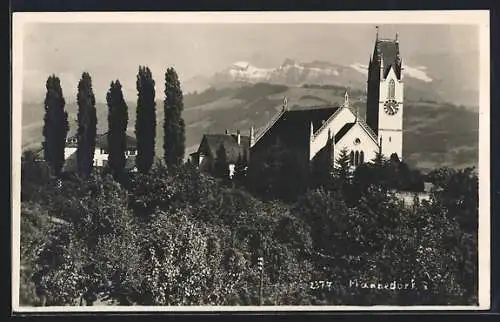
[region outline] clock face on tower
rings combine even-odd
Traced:
[[[398,111],[399,108],[398,107],[399,103],[395,101],[397,100],[391,99],[392,100],[387,100],[384,104],[384,111],[389,115],[395,115]]]

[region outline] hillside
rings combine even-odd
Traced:
[[[245,61],[236,62],[224,69],[217,72],[211,76],[199,75],[185,81],[183,85],[185,92],[203,91],[211,87],[222,89],[235,82],[242,83],[259,83],[259,82],[297,87],[307,84],[332,85],[343,86],[358,90],[364,90],[366,86],[366,79],[368,72],[368,65],[359,62],[347,65],[337,64],[325,61],[299,62],[287,57],[282,64],[273,68],[262,68]],[[478,76],[475,68],[476,64],[460,65],[459,60],[473,61],[478,53],[465,53],[457,56],[441,54],[411,56],[409,60],[412,64],[405,64],[403,69],[406,97],[411,100],[428,100],[450,102],[457,105],[461,104],[476,107],[478,100]]]
[[[183,115],[186,125],[186,156],[196,149],[204,133],[223,133],[225,129],[235,130],[240,129],[243,135],[247,135],[252,124],[258,131],[279,110],[284,96],[287,96],[289,107],[298,106],[314,106],[330,104],[338,104],[342,102],[345,89],[339,86],[314,86],[291,87],[259,83],[257,84],[241,84],[235,87],[218,89],[212,88],[200,93],[187,94],[184,98],[185,108]],[[405,109],[404,158],[412,166],[425,170],[442,166],[463,167],[477,164],[478,154],[478,113],[462,107],[442,103],[407,100]],[[39,146],[42,139],[43,113],[43,105],[27,104],[23,108],[23,123],[22,140],[23,148],[31,148]],[[156,149],[158,157],[162,155],[163,133],[163,101],[157,100],[157,126]],[[362,91],[352,91],[350,95],[351,104],[358,107],[361,116],[365,115],[365,97]],[[107,107],[103,104],[98,104],[98,132],[107,130]],[[71,132],[76,131],[76,103],[69,103],[66,107],[70,117]],[[134,135],[135,113],[135,102],[129,102],[129,134]]]

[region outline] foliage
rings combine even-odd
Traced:
[[[46,161],[37,160],[35,153],[30,150],[25,150],[21,158],[21,201],[34,200],[41,200],[46,187],[51,183],[50,168]]]
[[[20,305],[33,305],[38,306],[42,304],[43,298],[41,297],[36,285],[33,281],[33,273],[37,268],[37,259],[40,251],[50,239],[51,223],[49,220],[47,209],[33,202],[23,202],[21,205],[21,220],[20,243],[20,267]]]
[[[217,148],[214,169],[214,175],[219,178],[221,178],[225,180],[228,180],[230,175],[229,165],[227,161],[227,154],[225,148],[223,144],[222,143],[218,149]]]
[[[303,164],[296,153],[294,151],[286,149],[278,139],[273,145],[260,156],[258,160],[253,160],[249,169],[250,185],[250,190],[265,199],[282,199],[290,202],[293,201],[304,192],[308,185],[308,174],[309,168]]]
[[[78,87],[77,101],[78,107],[78,130],[77,135],[78,139],[77,154],[78,171],[81,176],[86,177],[90,176],[92,170],[95,150],[97,125],[97,118],[95,105],[96,103],[94,94],[92,88],[92,81],[89,73],[84,72],[79,82]]]
[[[350,159],[349,152],[346,148],[342,148],[344,149],[340,150],[339,155],[335,161],[335,165],[334,172],[335,176],[343,183],[345,183],[349,182],[350,174]]]
[[[327,140],[327,142],[323,148],[318,152],[312,162],[311,177],[311,184],[315,187],[329,187],[332,185],[334,172],[335,168],[335,164],[333,146],[333,138]]]
[[[137,112],[135,128],[135,133],[137,141],[137,148],[136,165],[139,172],[143,173],[147,173],[153,165],[155,153],[156,118],[155,85],[150,69],[145,66],[139,66],[139,71],[137,75],[136,87],[138,92],[137,105]]]
[[[476,234],[478,227],[479,187],[477,174],[474,168],[468,168],[457,170],[446,168],[440,168],[428,174],[429,180],[438,188],[433,193],[434,200],[446,209],[448,216],[457,220],[461,226],[462,229],[468,233]]]
[[[462,253],[465,249],[472,250],[474,242],[465,237],[456,221],[447,217],[438,204],[425,203],[416,205],[410,209],[403,206],[401,202],[382,187],[370,186],[357,207],[346,207],[341,198],[323,190],[311,191],[300,200],[295,211],[304,216],[304,220],[311,223],[311,232],[313,237],[315,270],[320,279],[332,281],[333,285],[328,292],[316,291],[317,297],[333,304],[350,304],[363,303],[367,305],[381,303],[396,305],[416,304],[463,303],[466,294],[468,303],[474,303],[477,299],[474,294],[477,294],[477,270],[475,252],[471,255]],[[411,287],[406,290],[388,290],[383,288],[385,282],[388,286],[393,280],[395,288],[397,283],[408,283]],[[363,281],[375,285],[375,290],[364,290],[360,285]],[[465,264],[468,269],[466,275],[461,271]],[[382,283],[382,289],[378,289],[378,283]]]
[[[108,155],[108,164],[115,178],[118,178],[123,172],[126,163],[125,154],[127,147],[127,140],[126,133],[128,121],[128,108],[123,96],[122,87],[118,79],[114,82],[112,82],[106,97],[108,106],[108,131],[107,138],[109,154]]]
[[[67,196],[67,203],[62,209],[60,223],[54,230],[50,241],[45,244],[41,251],[37,260],[37,270],[34,275],[34,281],[48,299],[47,304],[52,305],[78,304],[84,300],[90,306],[97,298],[114,300],[120,303],[131,302],[127,298],[131,290],[138,288],[136,275],[140,265],[136,247],[137,243],[136,236],[138,229],[127,207],[126,195],[122,188],[109,177],[102,178],[94,176],[86,185],[76,192],[74,198]],[[125,263],[122,258],[128,258]]]
[[[174,68],[172,67],[167,69],[165,76],[165,90],[164,113],[164,158],[167,166],[180,166],[183,162],[185,150],[185,124],[182,116],[182,112],[184,108],[183,95],[178,76]]]
[[[375,184],[385,188],[401,191],[418,192],[423,192],[424,188],[424,176],[417,170],[411,170],[405,162],[399,160],[396,154],[391,155],[389,161],[378,151],[371,163],[365,163],[357,167],[354,173],[353,184],[351,191],[353,200],[358,200],[360,194],[366,192],[369,187]]]
[[[43,132],[44,140],[42,144],[44,151],[44,158],[48,163],[56,176],[60,176],[62,168],[64,164],[64,149],[67,133],[69,131],[68,116],[67,112],[64,110],[65,102],[59,78],[54,75],[50,75],[47,80],[46,85],[47,92],[45,97],[44,106],[45,110]]]
[[[248,159],[247,154],[245,149],[243,153],[244,154],[239,154],[238,157],[237,161],[235,164],[234,172],[233,176],[233,180],[238,183],[245,184],[246,182],[248,170]]]

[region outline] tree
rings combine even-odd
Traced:
[[[456,219],[464,231],[471,234],[477,235],[478,223],[478,219],[479,195],[478,191],[479,187],[477,174],[474,168],[467,168],[458,170],[443,168],[432,171],[428,176],[440,189],[433,193],[433,199],[445,208],[449,217]]]
[[[122,87],[118,79],[116,82],[112,82],[109,90],[107,94],[108,114],[108,133],[107,137],[109,154],[108,159],[108,164],[112,171],[114,177],[117,178],[122,173],[125,166],[126,159],[125,158],[125,152],[127,145],[126,133],[128,121],[128,108],[123,96]]]
[[[335,168],[335,162],[333,152],[333,138],[327,140],[327,142],[323,148],[317,153],[313,160],[311,172],[312,176],[312,183],[314,187],[330,187],[332,182],[332,177],[334,174]]]
[[[77,161],[79,174],[83,177],[89,177],[93,167],[97,126],[97,118],[95,104],[96,103],[94,94],[92,88],[92,81],[89,73],[84,72],[78,86],[77,102],[78,106],[78,132]]]
[[[387,163],[387,161],[381,151],[380,150],[376,152],[375,156],[372,160],[373,164],[377,167],[379,168],[384,167]]]
[[[235,165],[233,179],[238,182],[242,183],[246,180],[248,163],[247,161],[247,157],[246,150],[245,151],[244,149],[243,154],[239,154],[237,161]]]
[[[137,114],[135,128],[135,133],[137,141],[137,148],[136,165],[139,172],[146,173],[150,170],[153,164],[155,153],[156,118],[155,85],[150,69],[140,65],[136,83],[138,93],[137,106]]]
[[[64,150],[67,134],[69,130],[68,115],[64,109],[65,105],[65,101],[62,90],[59,78],[54,75],[48,77],[46,84],[47,91],[44,103],[45,112],[43,132],[44,140],[42,144],[44,151],[44,157],[50,166],[55,176],[59,177],[64,163]]]
[[[217,148],[214,169],[214,173],[216,177],[224,179],[224,180],[229,179],[230,176],[229,165],[227,161],[227,154],[225,148],[223,144],[222,143],[218,149]]]
[[[350,165],[350,158],[349,153],[347,148],[344,148],[339,151],[339,155],[336,160],[335,164],[334,173],[335,175],[343,185],[349,182],[351,176]]]
[[[133,217],[127,206],[127,195],[120,185],[107,176],[103,178],[98,175],[93,174],[92,180],[81,182],[78,189],[68,189],[66,184],[61,191],[66,204],[58,211],[64,220],[51,231],[50,239],[37,249],[38,253],[33,279],[36,285],[47,298],[47,305],[81,305],[84,299],[89,306],[97,299],[118,301],[122,304],[129,304],[140,284],[137,274],[140,270],[139,240],[135,238],[139,230]]]
[[[168,68],[165,74],[165,89],[164,112],[164,159],[167,166],[177,166],[183,163],[185,149],[185,124],[182,117],[182,113],[184,106],[183,99],[183,95],[177,73],[173,68]]]

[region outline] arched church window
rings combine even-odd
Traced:
[[[352,150],[350,153],[350,165],[354,165],[354,153]]]
[[[355,154],[355,164],[356,166],[359,165],[359,151],[356,151]]]
[[[360,164],[363,164],[364,162],[364,153],[365,152],[361,151],[359,156],[359,160]]]
[[[395,82],[392,78],[389,83],[388,94],[388,99],[395,99]]]

